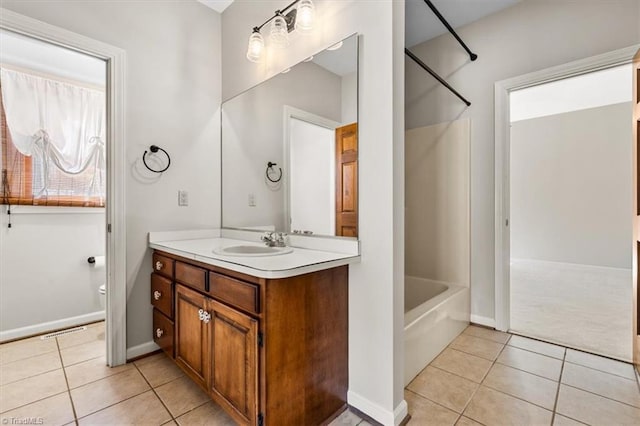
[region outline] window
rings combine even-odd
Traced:
[[[0,203],[5,204],[98,207],[103,207],[106,194],[106,168],[104,138],[105,108],[105,91],[4,68],[0,68],[0,102],[2,174],[1,196]]]

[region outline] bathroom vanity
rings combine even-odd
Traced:
[[[216,256],[210,248],[216,244],[232,244],[226,239],[202,240],[154,243],[151,295],[154,340],[176,364],[237,422],[244,425],[318,425],[327,423],[345,408],[348,379],[348,265],[359,257],[297,248],[291,254],[269,257]],[[273,269],[258,269],[270,263]],[[197,253],[208,254],[206,258]]]

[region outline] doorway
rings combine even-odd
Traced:
[[[631,361],[632,293],[632,230],[631,129],[629,125],[631,85],[630,61],[636,49],[632,47],[502,82],[496,83],[496,316],[497,328],[627,361]],[[614,81],[618,83],[622,97],[617,96]]]
[[[124,215],[124,159],[123,80],[124,54],[122,50],[66,30],[3,9],[0,15],[0,29],[16,36],[91,57],[104,63],[106,79],[104,97],[106,106],[104,110],[104,170],[106,175],[104,189],[104,219],[102,230],[106,236],[102,251],[77,260],[87,266],[88,258],[105,254],[106,280],[106,361],[109,366],[114,366],[126,363],[126,293]],[[55,179],[42,173],[35,175],[31,172],[32,181],[24,187],[34,192],[34,181],[53,183]],[[56,151],[48,139],[51,132],[40,132],[40,138],[44,143],[46,152]],[[37,265],[41,254],[25,251],[22,257]],[[35,168],[52,172],[57,165],[50,167],[51,162],[41,161],[40,166]],[[97,149],[88,161],[81,161],[83,166],[92,161],[99,162]],[[58,198],[66,198],[70,207],[75,200],[69,201],[70,194],[63,192]],[[36,188],[39,194],[51,194],[50,189]],[[65,163],[64,155],[52,160],[52,162]],[[81,170],[71,167],[72,172],[76,173]],[[33,161],[28,161],[32,170],[34,170]],[[16,81],[24,82],[23,77],[19,76]],[[66,241],[62,240],[59,246],[64,247]],[[45,285],[48,277],[44,277],[42,284]],[[27,309],[26,300],[21,303]],[[34,138],[26,138],[27,143]],[[25,135],[30,135],[30,131],[26,131]],[[95,198],[94,195],[83,198]],[[39,74],[46,74],[41,69]],[[88,181],[94,181],[92,176]],[[29,267],[29,261],[24,266]],[[19,204],[26,204],[24,200]]]

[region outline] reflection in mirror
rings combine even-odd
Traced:
[[[357,173],[358,153],[357,135],[358,39],[357,34],[310,58],[222,104],[222,227],[264,231],[274,231],[312,235],[357,237],[358,227]]]

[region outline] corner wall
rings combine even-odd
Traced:
[[[220,14],[195,1],[155,2],[62,1],[3,0],[2,7],[112,45],[125,50],[125,97],[126,168],[127,316],[127,348],[142,346],[152,348],[152,309],[149,302],[151,263],[151,252],[147,247],[147,232],[152,231],[211,228],[220,226],[220,180],[219,175],[220,153]],[[161,175],[150,174],[141,164],[142,153],[152,144],[158,144],[172,155],[171,169]],[[189,207],[177,207],[177,193],[178,189],[189,191]]]
[[[471,119],[471,314],[490,322],[495,319],[494,243],[494,82],[632,45],[640,41],[639,2],[635,0],[586,1],[558,0],[525,0],[507,9],[457,29],[460,36],[480,58],[473,63],[449,33],[410,49],[473,103],[469,108],[409,60],[406,66],[406,128],[410,129],[463,118]]]
[[[245,57],[248,39],[252,28],[271,16],[275,10],[283,6],[282,1],[266,1],[256,2],[236,1],[222,14],[223,64],[223,99],[228,99],[344,38],[356,32],[360,34],[359,105],[359,226],[362,262],[349,267],[349,403],[385,425],[398,424],[407,412],[403,396],[403,334],[404,236],[403,213],[404,191],[403,71],[402,48],[404,41],[404,1],[338,1],[316,0],[316,25],[311,35],[303,36],[293,33],[291,44],[286,50],[274,51],[267,48],[267,58],[263,64],[250,63]]]

